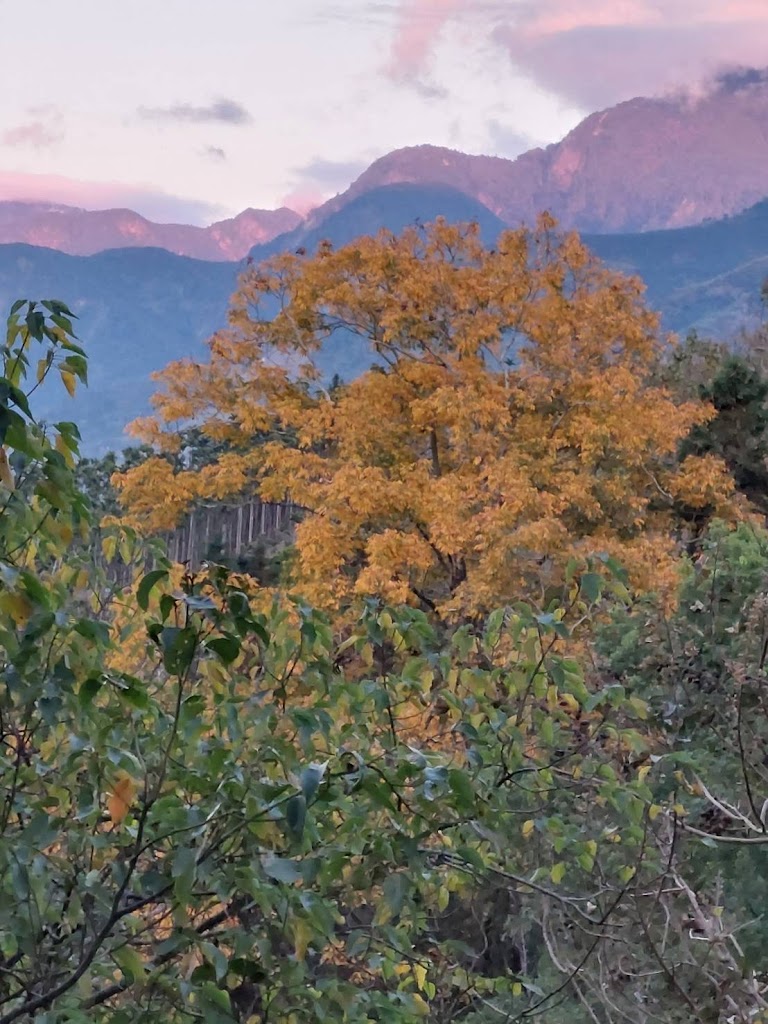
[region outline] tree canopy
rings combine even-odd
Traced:
[[[732,482],[721,458],[712,453],[676,459],[681,441],[715,415],[711,404],[697,397],[681,402],[651,376],[662,346],[656,317],[643,305],[641,284],[604,268],[573,235],[559,235],[552,221],[543,217],[536,230],[507,231],[492,250],[481,244],[476,228],[435,225],[361,240],[335,251],[327,244],[314,255],[283,255],[245,270],[233,302],[229,328],[212,337],[208,362],[177,362],[158,375],[157,416],[134,426],[139,436],[163,448],[177,446],[179,425],[190,423],[229,447],[214,465],[178,473],[160,456],[117,478],[127,509],[150,526],[167,526],[201,495],[219,497],[251,486],[273,500],[289,495],[306,513],[296,532],[295,576],[302,593],[323,607],[341,607],[355,595],[410,602],[448,616],[470,614],[561,582],[568,559],[602,551],[620,558],[640,586],[673,585],[671,528],[679,506],[732,514]],[[368,346],[372,368],[345,386],[324,390],[319,365],[325,344]],[[253,444],[255,434],[269,435],[265,443]]]

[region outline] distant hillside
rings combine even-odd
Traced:
[[[637,234],[584,236],[586,242],[607,263],[625,272],[637,274],[646,282],[649,303],[663,312],[665,323],[670,329],[683,332],[695,326],[700,333],[725,339],[740,327],[754,322],[761,313],[760,292],[762,284],[768,277],[768,199],[733,217],[693,227]]]
[[[38,407],[49,420],[76,419],[80,423],[89,451],[125,446],[122,430],[127,422],[146,411],[152,388],[149,373],[184,355],[204,355],[203,341],[225,322],[228,300],[236,284],[237,264],[195,261],[157,249],[120,249],[89,257],[79,257],[27,245],[0,245],[0,308],[4,316],[11,302],[18,297],[42,298],[55,297],[67,302],[80,319],[76,327],[89,356],[90,386],[72,402],[61,387],[50,387],[46,395],[38,396]]]
[[[75,255],[89,255],[109,249],[127,247],[159,247],[174,253],[214,261],[241,259],[253,245],[265,242],[295,227],[301,220],[301,216],[286,208],[275,210],[245,210],[236,217],[215,223],[205,228],[187,225],[154,223],[130,210],[122,209],[91,211],[57,204],[0,201],[0,243],[25,243],[54,249]]]
[[[242,264],[202,262],[157,249],[120,249],[82,258],[27,245],[0,245],[0,307],[5,308],[17,297],[58,297],[69,303],[81,318],[78,331],[90,355],[91,387],[73,403],[57,389],[41,397],[48,418],[75,418],[81,423],[89,452],[123,446],[123,424],[146,411],[152,388],[149,373],[184,355],[206,355],[202,342],[225,322],[227,305]],[[703,333],[726,338],[758,315],[760,286],[768,273],[768,200],[739,215],[699,227],[638,234],[585,236],[589,245],[612,266],[642,276],[648,284],[648,302],[662,311],[666,328],[683,333],[695,326]],[[373,190],[331,214],[324,222],[297,230],[253,251],[256,259],[275,251],[293,251],[301,245],[311,252],[323,237],[339,245],[385,225],[396,232],[416,221],[427,222],[442,214],[451,220],[478,219],[487,243],[494,240],[502,226],[499,218],[453,188],[398,185]],[[370,364],[370,355],[361,343],[336,335],[323,354],[323,369],[329,377],[336,372],[348,380]]]
[[[485,240],[492,241],[506,225],[483,204],[455,188],[444,185],[398,184],[375,188],[356,196],[338,210],[330,210],[322,220],[313,217],[293,230],[264,245],[255,246],[251,252],[252,259],[262,259],[275,252],[292,250],[300,246],[312,252],[322,240],[328,240],[336,246],[345,244],[354,238],[376,233],[383,228],[398,234],[407,226],[419,223],[428,223],[440,217],[454,223],[477,221]]]

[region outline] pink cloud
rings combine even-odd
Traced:
[[[63,120],[62,112],[52,105],[46,105],[28,108],[26,112],[30,119],[4,131],[0,136],[0,144],[9,147],[26,147],[38,149],[51,147],[64,139]]]
[[[444,26],[456,16],[462,13],[462,9],[467,6],[467,0],[401,0],[397,28],[392,44],[388,70],[394,78],[414,79],[423,71]]]
[[[424,72],[448,22],[471,20],[505,49],[515,66],[543,87],[590,109],[639,95],[653,95],[680,86],[695,86],[725,66],[768,66],[768,0],[519,0],[514,4],[506,0],[400,0],[398,24],[391,48],[390,73],[406,81],[418,81],[419,74]]]
[[[222,210],[213,204],[171,195],[153,187],[115,182],[91,182],[62,176],[5,171],[0,171],[0,201],[7,200],[60,204],[92,209],[130,208],[155,221],[179,221],[185,223],[208,223],[221,214]]]
[[[63,132],[39,121],[34,121],[26,124],[22,124],[4,132],[0,140],[4,146],[26,146],[34,148],[47,148],[61,141],[63,137]]]
[[[313,186],[299,186],[286,194],[280,201],[280,205],[292,210],[303,217],[326,201],[329,197],[329,193]]]

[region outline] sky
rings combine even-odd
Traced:
[[[512,157],[529,148],[559,140],[588,113],[638,95],[661,95],[683,89],[697,95],[722,68],[768,66],[768,0],[159,0],[0,0],[0,23],[5,44],[0,70],[0,199],[36,199],[99,209],[125,205],[155,220],[205,224],[245,209],[289,206],[302,212],[342,190],[374,160],[399,147],[430,143],[470,152]]]

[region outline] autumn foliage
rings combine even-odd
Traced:
[[[14,304],[0,351],[0,444],[9,471],[0,485],[0,1024],[138,1024],[151,1020],[229,1024],[394,1024],[546,1020],[548,1024],[767,1023],[768,931],[759,910],[765,903],[768,598],[768,531],[751,523],[708,522],[681,560],[676,606],[634,591],[618,561],[567,557],[613,549],[648,580],[672,565],[664,530],[729,505],[729,481],[712,450],[737,466],[734,424],[748,422],[754,466],[765,434],[761,381],[730,360],[716,378],[718,416],[687,436],[698,457],[684,459],[680,435],[711,412],[651,384],[657,333],[632,284],[605,274],[572,239],[510,234],[496,253],[483,250],[473,232],[437,227],[308,260],[284,259],[246,279],[230,333],[214,340],[211,364],[170,371],[160,412],[201,421],[217,443],[149,424],[150,436],[181,450],[125,477],[125,492],[146,517],[175,483],[176,507],[259,483],[267,495],[289,489],[308,509],[298,532],[298,584],[331,605],[331,616],[282,586],[273,592],[215,562],[196,570],[170,563],[161,543],[126,525],[91,532],[94,515],[79,484],[77,428],[37,423],[30,405],[41,379],[57,371],[67,392],[88,370],[66,306],[55,300]],[[311,363],[335,329],[344,344],[371,341],[380,366],[346,387],[323,390]],[[545,599],[511,602],[481,616],[484,602],[538,589]],[[267,273],[285,275],[284,302],[270,313]],[[406,598],[399,604],[350,598],[374,592]],[[467,616],[451,624],[432,611]]]
[[[711,455],[676,460],[681,440],[712,416],[711,406],[696,400],[682,402],[650,379],[662,345],[657,317],[643,303],[641,285],[602,266],[574,234],[560,235],[546,216],[534,230],[507,231],[490,250],[473,226],[434,225],[357,241],[336,251],[324,244],[314,256],[281,255],[244,272],[230,312],[229,328],[212,337],[208,362],[180,361],[160,373],[155,417],[133,425],[137,434],[162,448],[173,449],[181,427],[192,422],[229,447],[220,461],[197,472],[175,472],[161,456],[117,479],[127,511],[153,529],[168,527],[198,499],[231,495],[253,486],[268,500],[289,497],[307,511],[296,532],[298,587],[321,607],[340,607],[357,595],[377,594],[389,601],[415,603],[448,615],[474,613],[560,582],[567,560],[604,551],[620,559],[640,587],[664,588],[673,577],[673,524],[680,508],[723,513],[730,508],[733,486],[721,460]],[[323,386],[318,359],[326,345],[368,346],[372,367],[352,382],[328,392]]]

